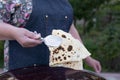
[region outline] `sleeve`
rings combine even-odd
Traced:
[[[29,18],[31,13],[32,13],[32,0],[0,0],[0,20],[1,20],[6,23],[10,24],[17,27],[24,27],[26,24]]]
[[[12,6],[11,7],[12,3],[11,5],[10,2],[6,0],[0,0],[0,20],[4,21],[2,22],[10,23],[11,18]]]

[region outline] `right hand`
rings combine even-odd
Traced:
[[[38,45],[42,43],[42,40],[41,42],[39,38],[42,36],[40,36],[35,34],[35,33],[23,28],[16,28],[16,30],[14,30],[13,35],[14,39],[17,40],[18,43],[23,47],[33,47]]]

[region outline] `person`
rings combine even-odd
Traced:
[[[68,32],[75,37],[75,38],[80,40],[81,42],[81,39],[73,23],[73,10],[68,0],[52,0],[54,1],[48,0],[1,0],[0,3],[0,18],[4,21],[0,23],[0,40],[5,40],[4,58],[5,60],[5,67],[7,70],[11,70],[26,67],[36,65],[49,65],[49,51],[46,45],[40,40],[38,38],[34,32],[35,31],[37,31],[39,33],[41,33],[41,36],[44,37],[50,34],[51,34],[52,30],[55,29],[60,29],[66,32]],[[95,59],[90,56],[89,55],[86,59],[85,57],[85,61],[89,66],[93,67],[96,72],[100,72],[101,70],[101,66],[99,61]]]

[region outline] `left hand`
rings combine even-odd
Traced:
[[[101,71],[101,66],[100,62],[96,60],[89,56],[89,58],[88,56],[85,60],[85,62],[95,70],[95,72],[100,73]]]

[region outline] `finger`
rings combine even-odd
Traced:
[[[35,39],[39,40],[38,39],[40,40],[41,34],[39,32],[37,35],[36,33]]]
[[[34,32],[36,36],[36,37],[34,38],[39,39],[41,38],[41,34],[39,33],[36,32],[38,31],[34,31]]]
[[[34,39],[36,36],[36,34],[32,32],[28,32],[24,35],[32,39]]]
[[[22,45],[24,47],[33,47],[38,45],[42,43],[42,41],[38,40],[30,39],[26,39],[25,43],[24,41]]]
[[[101,65],[98,63],[97,65],[96,63],[95,72],[100,73],[101,71]]]
[[[98,70],[96,66],[94,68],[95,72],[99,73],[98,72]]]
[[[37,31],[34,31],[35,34],[38,34]]]
[[[29,39],[29,44],[41,44],[42,42],[42,41],[34,39]]]
[[[98,63],[98,67],[96,68],[98,68],[98,72],[101,72],[101,67],[100,63]]]

